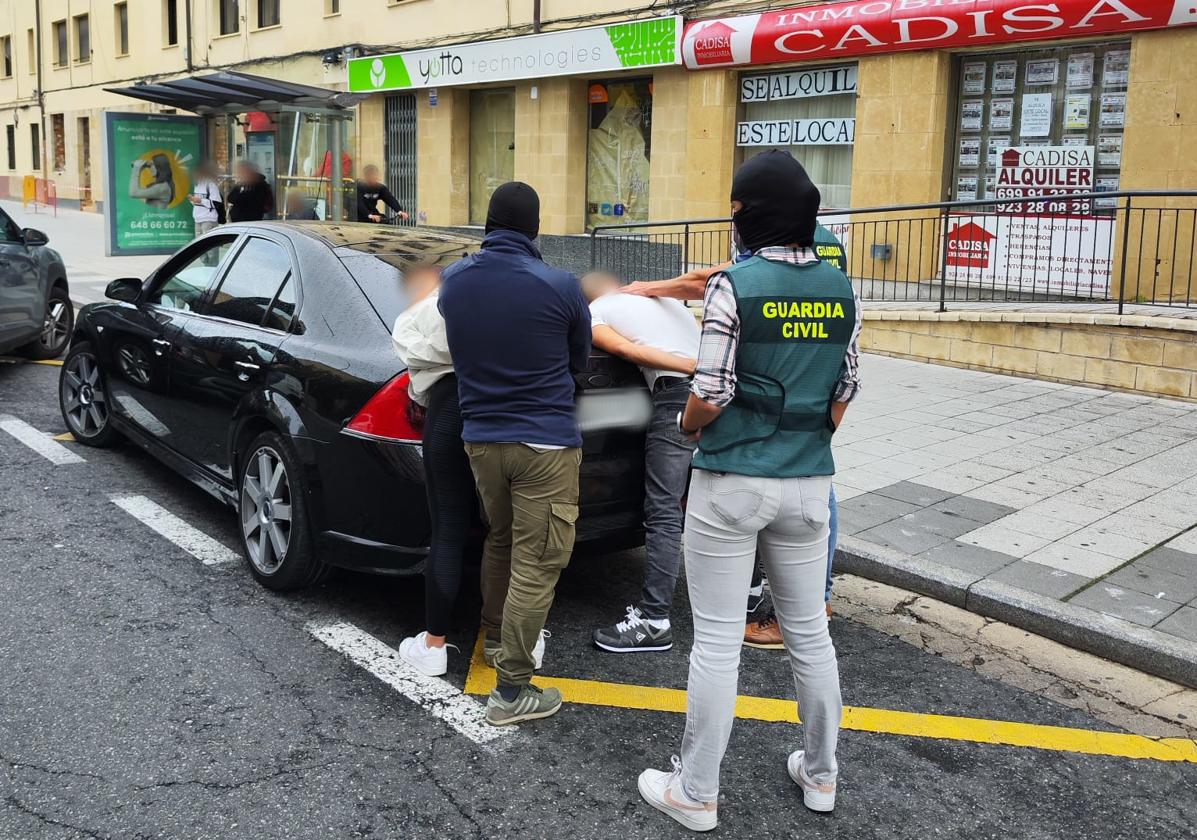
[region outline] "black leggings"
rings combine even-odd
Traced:
[[[434,636],[445,636],[450,625],[462,575],[464,547],[477,503],[474,479],[462,440],[462,424],[456,376],[447,374],[431,388],[424,432],[423,454],[427,494],[432,528],[430,548],[425,569],[425,602],[427,631]]]

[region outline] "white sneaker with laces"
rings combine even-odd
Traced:
[[[443,676],[447,671],[447,649],[456,646],[448,644],[441,647],[432,647],[427,644],[428,632],[424,631],[413,637],[404,638],[399,647],[399,652],[402,659],[418,671],[428,676]]]
[[[688,829],[703,832],[715,829],[718,824],[716,802],[697,802],[686,795],[681,785],[681,761],[676,755],[671,758],[673,770],[668,772],[651,769],[644,770],[638,779],[638,789],[644,800]]]
[[[818,812],[832,812],[835,805],[836,783],[818,783],[807,774],[803,765],[804,751],[798,750],[791,754],[787,762],[787,770],[792,780],[802,788],[804,797],[804,804],[808,809]]]

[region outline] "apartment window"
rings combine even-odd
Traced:
[[[15,126],[11,124],[6,126],[6,144],[7,164],[8,170],[14,170],[17,168],[16,159],[16,149]]]
[[[239,0],[218,0],[218,22],[220,35],[232,34],[238,32],[240,20]]]
[[[67,65],[69,53],[68,44],[67,22],[64,19],[53,23],[52,27],[54,42],[54,64],[58,67],[63,67]]]
[[[325,0],[325,15],[333,15],[340,14],[340,0]]]
[[[257,27],[261,28],[280,25],[280,0],[257,0]]]
[[[66,169],[65,152],[65,126],[63,114],[53,114],[51,118],[51,122],[53,149],[53,169],[60,172]]]
[[[34,123],[30,124],[31,148],[31,168],[36,171],[41,169],[41,162],[40,133],[38,124]]]
[[[0,39],[0,52],[2,52],[3,64],[3,78],[10,78],[13,74],[13,65],[11,36],[5,36]]]
[[[76,43],[76,53],[75,60],[80,63],[90,61],[91,56],[90,39],[90,24],[88,15],[85,14],[74,17],[74,28]]]
[[[28,73],[35,74],[37,70],[37,48],[35,30],[31,28],[27,30]]]
[[[117,55],[127,55],[129,51],[128,2],[119,2],[114,7],[114,31],[117,51]]]
[[[178,44],[178,11],[177,4],[178,0],[163,0],[164,14],[163,12],[164,30],[164,38],[166,46],[173,46]]]

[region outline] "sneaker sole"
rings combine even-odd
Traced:
[[[423,675],[433,677],[440,677],[447,674],[447,667],[442,670],[431,670],[423,668],[414,662],[401,656],[401,659],[404,664]]]
[[[514,716],[498,721],[492,720],[488,714],[485,719],[488,724],[496,727],[514,724],[522,722],[547,718],[556,714],[561,708],[563,704],[559,704],[548,711],[531,712],[520,715]]]
[[[829,805],[824,803],[811,802],[810,795],[801,779],[792,769],[787,760],[787,773],[795,784],[803,791],[804,806],[810,810],[819,813],[831,813],[834,809],[834,798]]]
[[[617,647],[607,645],[596,640],[592,640],[596,647],[608,652],[619,653],[654,652],[661,652],[670,650],[673,647],[672,642],[663,646],[653,646]]]
[[[701,823],[685,814],[669,808],[663,804],[656,801],[648,795],[642,781],[638,778],[637,783],[638,790],[643,800],[654,808],[690,830],[702,832],[714,830],[718,825],[717,819],[712,823]]]
[[[745,641],[743,643],[745,646],[757,649],[770,650],[786,650],[784,643],[760,643]]]

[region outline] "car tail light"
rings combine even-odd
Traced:
[[[375,439],[408,443],[421,443],[423,429],[421,408],[411,400],[408,390],[411,378],[407,372],[403,372],[389,381],[360,409],[345,427],[345,431],[353,435]]]

